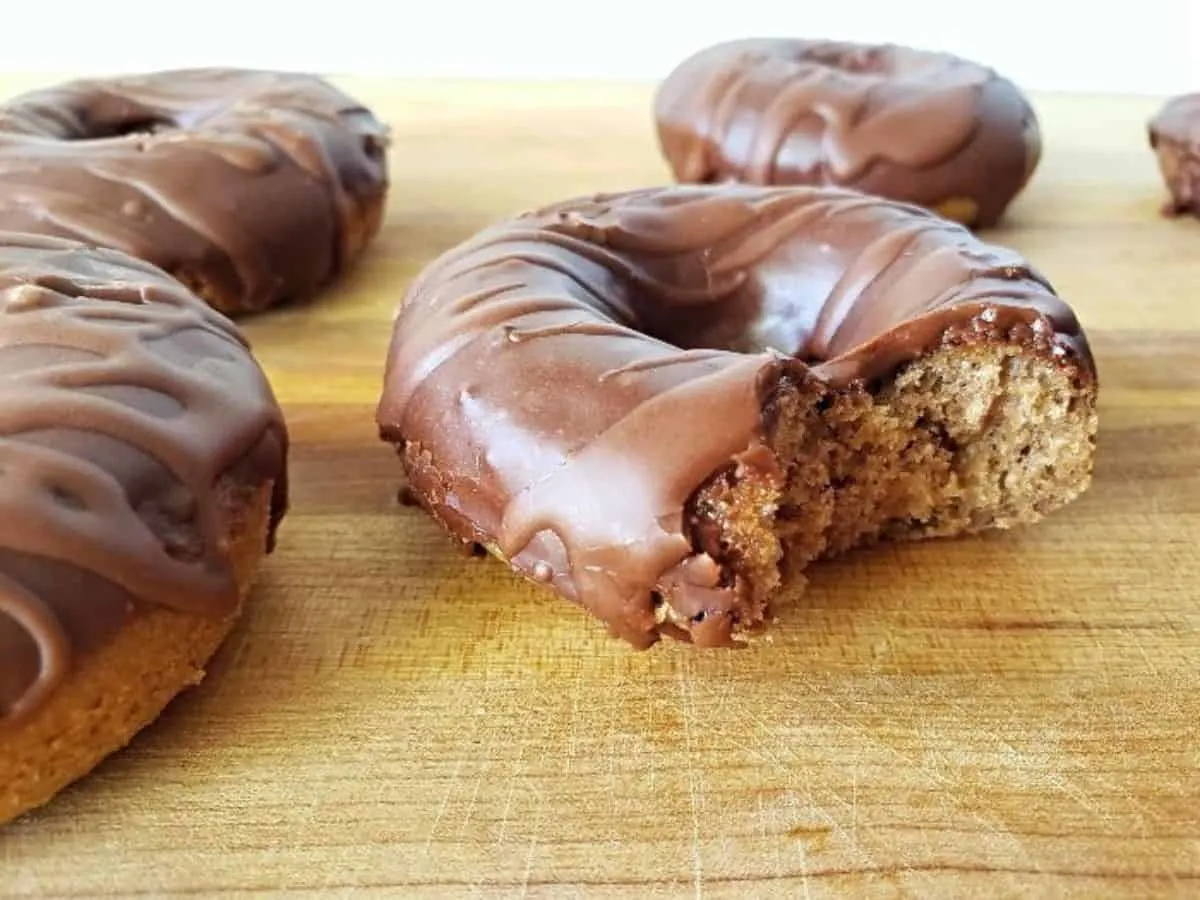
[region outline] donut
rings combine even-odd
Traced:
[[[408,494],[468,550],[496,555],[524,577],[576,602],[633,645],[645,648],[666,634],[700,646],[741,645],[761,634],[774,597],[799,584],[809,562],[880,541],[959,535],[1034,522],[1083,493],[1090,481],[1095,444],[1097,377],[1086,337],[1071,309],[1026,260],[923,208],[842,188],[675,185],[571,200],[494,224],[432,262],[411,285],[397,314],[376,416],[380,437],[399,453]]]
[[[1161,173],[1170,197],[1163,209],[1164,215],[1173,216],[1188,213],[1200,217],[1200,93],[1171,97],[1148,123],[1149,144],[1156,155]]]
[[[48,234],[122,251],[169,272],[220,311],[233,315],[259,311],[276,304],[308,299],[356,260],[380,226],[387,187],[387,131],[366,108],[322,80],[308,75],[232,69],[194,69],[96,80],[80,80],[19,96],[0,106],[0,230]]]
[[[827,185],[853,188],[890,199],[921,205],[976,229],[994,225],[1033,174],[1041,155],[1040,129],[1034,112],[1019,88],[990,69],[952,55],[900,46],[795,39],[745,39],[716,44],[684,60],[661,82],[654,102],[659,144],[677,182],[710,183],[732,180],[761,185]]]
[[[0,824],[38,806],[124,745],[180,691],[200,680],[204,665],[229,631],[287,507],[287,431],[271,388],[236,327],[164,272],[124,254],[50,236],[3,233],[0,237],[0,585]]]

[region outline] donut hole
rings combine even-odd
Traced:
[[[852,47],[836,45],[821,45],[805,50],[802,60],[850,74],[863,75],[888,75],[893,69],[893,61],[887,49],[883,47]]]
[[[137,136],[150,136],[177,129],[175,122],[163,116],[142,115],[94,122],[89,130],[77,138],[82,140],[113,139]]]

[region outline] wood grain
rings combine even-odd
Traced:
[[[1143,134],[1154,100],[1039,96],[1048,150],[1034,183],[992,238],[1026,251],[1076,307],[1094,340],[1102,381],[1100,453],[1094,486],[1083,499],[1038,527],[995,537],[867,551],[815,569],[802,605],[782,611],[771,641],[753,650],[698,652],[671,644],[633,653],[565,603],[512,579],[497,563],[462,559],[422,514],[394,503],[399,469],[371,422],[392,311],[409,279],[435,254],[498,216],[568,195],[665,181],[650,129],[648,86],[414,84],[343,80],[393,123],[395,182],[387,228],[354,276],[310,306],[265,315],[246,326],[287,410],[294,438],[294,506],[246,619],[213,663],[209,679],[91,777],[0,835],[0,892],[13,896],[258,895],[611,898],[726,897],[1196,896],[1200,887],[1200,307],[1200,223],[1159,218],[1163,191]]]

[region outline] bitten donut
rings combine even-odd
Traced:
[[[44,802],[121,746],[157,715],[174,695],[199,680],[204,665],[230,629],[287,504],[285,425],[268,383],[236,328],[161,270],[122,254],[52,237],[0,234],[0,617],[0,823]]]
[[[879,540],[956,535],[1034,521],[1078,496],[1090,482],[1096,426],[1096,376],[1087,341],[1072,311],[1025,260],[930,212],[843,189],[728,185],[663,188],[574,200],[494,225],[432,263],[414,282],[397,317],[377,419],[382,438],[397,447],[412,496],[461,542],[488,550],[528,578],[554,587],[640,647],[666,633],[703,645],[726,644],[763,623],[770,597],[811,561]]]
[[[1150,121],[1148,128],[1150,146],[1156,153],[1161,173],[1170,196],[1163,209],[1164,214],[1171,216],[1188,213],[1200,217],[1200,93],[1170,98]]]
[[[827,185],[849,187],[887,198],[918,204],[975,228],[993,226],[1033,174],[1041,155],[1040,129],[1032,107],[1016,86],[986,67],[951,55],[897,46],[783,39],[745,39],[716,45],[687,58],[660,84],[655,109],[660,146],[677,180],[688,184],[734,180],[763,185]]]
[[[206,68],[72,83],[19,96],[0,106],[0,230],[52,234],[119,250],[165,269],[220,311],[238,315],[309,297],[352,264],[379,228],[387,186],[385,129],[366,108],[322,80],[308,75]]]

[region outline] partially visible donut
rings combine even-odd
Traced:
[[[1164,215],[1173,216],[1188,213],[1200,217],[1200,93],[1171,97],[1148,123],[1149,142],[1157,157],[1161,173],[1170,197],[1163,209]]]
[[[1041,155],[1040,131],[1034,111],[1018,87],[989,68],[951,55],[898,46],[793,39],[747,39],[722,43],[698,52],[675,68],[659,87],[655,109],[660,146],[678,182],[705,183],[734,180],[763,185],[829,185],[849,187],[887,198],[919,204],[975,228],[993,226],[1033,174]]]
[[[387,188],[386,129],[366,108],[326,82],[308,75],[226,69],[199,69],[74,82],[16,97],[0,106],[0,230],[45,233],[109,247],[146,260],[174,275],[216,308],[231,315],[257,311],[276,304],[307,299],[352,264],[379,228]]]
[[[412,496],[458,540],[490,551],[523,575],[581,604],[629,641],[644,646],[666,633],[704,645],[724,644],[761,625],[774,592],[811,561],[879,540],[954,535],[1032,522],[1076,497],[1090,482],[1096,426],[1096,377],[1087,342],[1072,311],[1026,261],[927,211],[843,189],[679,186],[573,200],[494,225],[433,262],[412,285],[397,317],[377,419],[382,438],[398,450]]]
[[[0,824],[43,802],[123,745],[183,689],[200,680],[204,664],[227,634],[286,507],[287,430],[271,389],[237,329],[162,271],[128,256],[51,237],[0,233]]]

